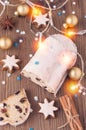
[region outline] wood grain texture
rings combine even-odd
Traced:
[[[29,99],[32,105],[32,108],[34,111],[30,116],[28,120],[22,125],[17,127],[16,128],[9,125],[8,125],[1,127],[0,126],[0,130],[29,130],[30,126],[34,128],[34,130],[57,130],[57,127],[66,122],[66,118],[61,106],[61,105],[58,100],[59,97],[64,94],[63,88],[61,88],[57,95],[56,101],[55,105],[59,107],[59,111],[55,113],[56,117],[54,119],[50,118],[48,120],[44,120],[44,119],[43,115],[39,114],[38,113],[39,107],[35,101],[34,100],[33,98],[36,94],[39,98],[39,102],[43,102],[43,101],[45,97],[49,99],[50,100],[54,99],[53,95],[49,94],[49,93],[27,79],[23,77],[21,81],[17,81],[16,78],[25,65],[26,65],[29,60],[29,55],[30,53],[34,54],[35,52],[35,50],[33,48],[33,42],[34,36],[30,30],[29,25],[29,19],[28,17],[28,21],[27,18],[16,17],[16,28],[11,31],[3,31],[0,25],[0,37],[3,36],[8,36],[14,41],[21,37],[23,37],[18,34],[17,34],[15,30],[17,29],[24,30],[26,31],[26,35],[23,36],[24,39],[24,42],[20,44],[18,48],[13,47],[9,50],[6,51],[0,50],[0,60],[4,58],[6,54],[10,54],[10,55],[14,54],[18,56],[22,61],[21,66],[21,70],[14,73],[12,75],[9,79],[7,76],[7,73],[2,71],[0,67],[0,101],[7,97],[11,94],[22,88],[25,88]],[[66,15],[63,15],[59,17],[58,18],[57,13],[59,11],[53,12],[53,16],[55,25],[59,28],[62,28],[62,24],[64,23],[65,19],[68,14],[71,14],[72,11],[75,10],[77,15],[79,19],[78,29],[86,29],[86,19],[83,18],[86,13],[86,0],[74,0],[78,3],[77,4],[75,7],[70,5],[73,0],[69,0],[69,1],[65,7],[63,9],[67,10],[66,11]],[[82,123],[83,127],[84,130],[86,130],[86,97],[80,96],[79,97],[74,99],[78,113],[80,114],[80,119]],[[82,36],[78,36],[72,40],[76,41],[75,42],[78,48],[78,50],[81,54],[82,55],[85,62],[85,67],[86,65],[86,45],[85,40],[86,42],[86,35]],[[16,9],[16,7],[12,7],[8,8],[8,13],[9,17],[13,17],[14,12]],[[45,35],[47,36],[51,34],[57,33],[59,33],[54,31],[51,27],[49,31]],[[6,85],[3,86],[1,83],[3,79],[4,80],[6,81]],[[63,130],[70,130],[70,127],[68,126],[62,129]],[[85,81],[86,75],[83,81],[83,85],[86,86],[86,79]],[[20,1],[18,0],[11,0],[12,2],[17,3]],[[7,13],[7,9],[6,11],[2,17],[4,18]],[[77,64],[78,65],[80,66],[80,62],[78,59]],[[65,0],[61,0],[62,3]],[[85,72],[86,74],[86,70],[85,68]],[[34,1],[36,0],[32,0]]]

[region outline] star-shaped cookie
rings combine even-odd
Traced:
[[[41,108],[39,112],[39,113],[43,113],[46,120],[49,115],[53,117],[56,116],[53,114],[55,113],[53,112],[58,110],[58,108],[54,106],[54,101],[48,102],[48,101],[45,97],[44,102],[45,103],[39,103],[39,105]]]
[[[1,62],[0,63],[3,64],[3,70],[8,70],[11,74],[13,70],[14,69],[19,69],[19,65],[18,64],[20,61],[20,59],[16,59],[15,55],[9,56],[10,55],[6,55],[6,59],[1,60]]]
[[[49,20],[49,18],[47,18],[47,14],[42,15],[44,14],[42,14],[40,15],[35,17],[35,19],[36,20],[32,21],[38,24],[38,26],[42,25],[46,26],[46,22],[50,21]]]

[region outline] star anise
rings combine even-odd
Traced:
[[[1,27],[2,25],[2,29],[6,30],[10,30],[14,28],[15,27],[15,23],[13,17],[11,18],[10,19],[7,15],[5,19],[4,17],[0,22]]]

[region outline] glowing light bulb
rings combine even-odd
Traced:
[[[69,31],[68,31],[66,35],[70,37],[75,35],[75,32]]]
[[[70,64],[71,60],[69,55],[64,55],[63,60],[64,63],[66,64]]]
[[[78,92],[79,88],[78,84],[74,84],[73,81],[70,85],[69,83],[69,89],[70,93],[75,94]]]
[[[70,38],[74,37],[76,33],[75,30],[75,29],[70,30],[72,29],[68,29],[65,31],[65,35]]]
[[[39,48],[41,48],[43,51],[43,49],[45,45],[44,46],[43,42],[45,39],[43,36],[42,38],[37,41],[35,39],[33,43],[33,48],[35,51]]]
[[[77,85],[73,85],[70,87],[71,91],[75,91],[76,90],[78,86]]]
[[[39,41],[38,44],[38,48],[42,49],[44,52],[45,47],[45,43],[44,45],[43,41]]]
[[[68,79],[65,83],[64,85],[66,93],[69,93],[74,94],[78,93],[79,87],[79,86],[78,82],[74,81],[70,79]]]
[[[34,17],[38,16],[42,14],[40,9],[35,7],[33,9],[33,15]]]
[[[43,46],[41,41],[38,42],[38,47],[41,48],[43,47],[41,46]]]
[[[66,52],[68,51],[64,52],[60,55],[59,59],[60,63],[69,68],[72,66],[73,66],[75,58],[75,56],[73,52],[68,52],[70,51]]]

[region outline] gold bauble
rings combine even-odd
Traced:
[[[28,15],[29,11],[29,9],[28,5],[24,4],[20,5],[17,7],[17,9],[18,15],[23,16],[24,16]]]
[[[82,73],[81,69],[77,67],[73,67],[70,71],[69,73],[69,77],[73,80],[79,80],[81,78],[82,74]]]
[[[6,37],[1,37],[0,40],[0,48],[6,50],[10,48],[11,48],[12,44],[12,42],[10,38]]]
[[[78,20],[77,16],[72,14],[72,15],[67,16],[66,21],[66,23],[69,27],[73,27],[77,25],[78,24]]]

